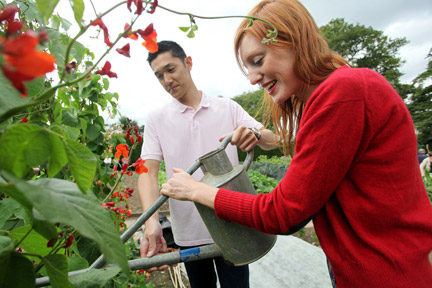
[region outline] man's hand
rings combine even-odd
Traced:
[[[162,233],[162,229],[160,223],[156,222],[152,223],[149,220],[146,224],[144,234],[141,240],[140,249],[140,254],[141,258],[151,257],[160,253],[167,253],[167,245]],[[147,272],[151,272],[159,270],[164,270],[169,268],[169,265],[163,265],[163,266],[147,269]]]
[[[258,139],[257,138],[252,130],[244,126],[239,126],[235,131],[228,133],[224,135],[220,138],[219,139],[220,143],[227,135],[233,134],[233,136],[231,140],[231,144],[234,145],[238,146],[242,151],[247,152],[251,151],[258,143]]]

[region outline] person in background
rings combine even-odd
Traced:
[[[158,45],[158,52],[148,54],[148,63],[162,86],[173,98],[171,102],[161,108],[151,112],[147,117],[141,158],[145,160],[148,173],[141,174],[138,181],[138,189],[143,210],[147,210],[159,196],[158,181],[158,173],[161,160],[165,162],[167,178],[171,177],[173,167],[189,168],[198,158],[219,147],[219,142],[228,134],[234,133],[230,144],[236,145],[244,151],[249,151],[257,145],[266,150],[278,147],[276,135],[254,119],[238,104],[229,98],[210,97],[196,87],[191,75],[192,60],[177,43],[170,41],[160,41]],[[207,259],[185,263],[186,270],[191,287],[216,288],[218,277],[221,288],[228,287],[236,288],[249,287],[249,274],[248,265],[240,266],[232,266],[224,262],[221,256],[213,259]],[[170,199],[169,203],[172,228],[175,244],[182,249],[214,243],[194,204]],[[151,257],[166,249],[166,242],[162,234],[157,212],[145,222],[144,234],[141,243],[141,257]],[[238,165],[237,147],[230,145],[225,149],[232,164]],[[203,175],[200,169],[193,174],[194,179],[201,179]],[[217,271],[217,279],[214,267]]]
[[[112,161],[111,157],[110,157],[107,155],[104,160],[105,166],[107,170],[110,165]]]
[[[428,156],[426,153],[426,150],[422,148],[418,150],[418,160],[420,165],[424,159],[429,157]]]
[[[350,67],[345,59],[331,51],[314,20],[305,7],[298,0],[265,0],[258,3],[248,15],[273,23],[277,30],[276,42],[262,43],[273,27],[262,21],[245,19],[238,28],[234,42],[237,59],[251,83],[265,89],[265,101],[270,100],[269,111],[273,113],[273,125],[283,140],[284,150],[294,155],[285,176],[272,193],[255,195],[215,188],[195,180],[181,169],[174,168],[174,175],[162,186],[161,193],[174,199],[194,201],[214,209],[220,219],[236,222],[266,233],[286,234],[311,217],[321,246],[328,259],[333,286],[340,288],[386,287],[391,288],[432,288],[432,266],[428,257],[432,249],[432,210],[418,166],[416,137],[412,118],[402,99],[384,77],[370,69]],[[295,136],[295,151],[291,151],[290,145]]]
[[[432,160],[432,152],[429,152],[426,158],[424,158],[420,165],[420,169],[422,177],[425,177],[425,173],[427,172],[431,173],[432,171],[432,166],[431,168]]]

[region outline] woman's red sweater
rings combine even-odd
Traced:
[[[313,223],[322,248],[332,266],[338,288],[354,287],[432,288],[432,267],[427,255],[432,251],[432,209],[420,173],[417,157],[417,144],[412,119],[402,99],[387,81],[380,75],[370,70],[341,67],[315,89],[307,102],[296,139],[296,153],[284,178],[270,194],[251,195],[219,189],[215,201],[215,210],[218,217],[254,228],[267,233],[284,234],[291,228],[314,215]]]

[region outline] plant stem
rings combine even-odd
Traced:
[[[117,187],[121,180],[123,176],[123,174],[121,173],[119,178],[118,178],[116,182],[111,190],[102,202],[105,203],[113,193]]]

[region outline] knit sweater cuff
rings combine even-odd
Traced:
[[[214,206],[215,212],[218,217],[223,220],[232,221],[244,225],[251,227],[253,226],[253,203],[256,195],[253,195],[245,193],[230,191],[223,188],[220,188],[217,193],[215,199]]]

